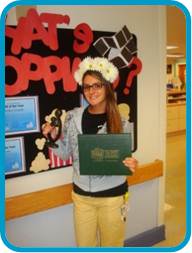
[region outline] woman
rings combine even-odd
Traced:
[[[125,218],[126,201],[128,189],[126,176],[80,176],[79,169],[78,144],[77,135],[82,133],[87,134],[114,133],[130,132],[129,121],[121,119],[116,102],[112,84],[118,76],[118,71],[116,67],[106,59],[98,57],[94,58],[87,57],[79,64],[79,68],[75,73],[75,79],[82,87],[83,94],[88,103],[87,109],[77,108],[68,112],[65,120],[62,137],[57,142],[59,148],[53,151],[63,159],[67,159],[69,156],[73,156],[73,166],[74,170],[73,177],[73,188],[72,197],[74,204],[74,211],[75,229],[77,245],[85,247],[107,246],[108,247],[123,246],[125,237]],[[136,159],[127,157],[123,162],[133,173],[136,169],[137,163]],[[43,129],[45,137],[50,132],[54,138],[55,129],[47,123]]]

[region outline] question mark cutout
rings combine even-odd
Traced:
[[[136,68],[134,70],[130,71],[130,72],[127,78],[126,85],[126,86],[123,91],[125,95],[128,95],[130,90],[131,84],[132,86],[132,81],[135,76],[141,72],[142,67],[142,63],[139,58],[135,57],[134,57],[132,61],[131,60],[131,64],[128,66],[129,68],[133,65],[136,65]]]

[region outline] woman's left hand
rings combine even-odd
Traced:
[[[132,157],[128,157],[123,160],[123,164],[130,169],[132,173],[134,173],[138,165],[138,161],[134,158]]]

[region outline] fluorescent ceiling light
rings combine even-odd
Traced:
[[[166,49],[169,50],[178,48],[178,46],[166,46]]]
[[[183,58],[185,56],[181,54],[167,54],[166,56],[169,58]]]

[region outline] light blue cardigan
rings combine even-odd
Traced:
[[[85,109],[83,108],[76,108],[67,112],[67,113],[62,131],[62,137],[56,143],[60,146],[57,148],[52,150],[56,155],[65,160],[72,156],[73,162],[73,182],[79,187],[85,191],[94,192],[106,190],[117,186],[125,182],[127,176],[90,176],[80,175],[79,168],[79,163],[78,140],[77,138],[78,134],[82,134],[82,116]],[[123,132],[126,133],[131,132],[131,128],[130,124],[128,120],[122,119],[123,128]],[[103,133],[107,133],[106,124],[104,124],[102,128],[98,131],[98,134]]]

